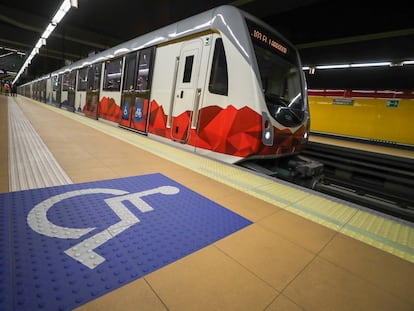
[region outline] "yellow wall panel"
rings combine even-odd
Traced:
[[[372,140],[414,145],[414,99],[408,99],[366,98],[343,98],[324,96],[309,96],[309,100],[311,120],[311,131],[316,132],[320,132],[366,139]],[[334,102],[338,102],[342,104],[334,103]]]

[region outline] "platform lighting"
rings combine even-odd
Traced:
[[[4,47],[0,46],[0,50],[4,50],[16,53],[16,54],[24,56],[25,54],[26,56],[26,53],[18,51],[18,50],[12,48]]]
[[[0,55],[0,58],[12,55],[13,53],[14,55],[14,52],[11,52],[7,53]]]
[[[78,8],[78,0],[64,0],[48,25],[33,49],[18,72],[15,78],[12,82],[12,85],[14,85],[24,71],[29,65],[34,57],[39,53],[40,48],[44,45],[46,45],[46,41],[57,26],[70,9],[73,7]]]
[[[393,65],[392,64],[392,62],[378,62],[374,63],[364,63],[350,64],[350,67],[353,68],[370,67],[387,66]]]
[[[314,74],[316,70],[317,69],[321,70],[330,69],[334,69],[355,68],[380,67],[382,67],[387,66],[392,67],[396,64],[390,61],[385,61],[387,62],[380,62],[360,63],[342,64],[324,65],[308,66],[304,66],[303,65],[302,70],[307,71],[309,71],[309,74]],[[398,63],[400,66],[405,65],[414,65],[414,60],[406,60],[399,63]]]
[[[46,40],[54,30],[56,27],[56,25],[51,23],[47,26],[47,27],[43,34],[42,34],[41,38],[45,39]]]

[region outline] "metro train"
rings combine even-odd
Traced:
[[[33,99],[84,114],[92,118],[109,120],[119,124],[119,126],[209,157],[233,164],[254,159],[274,159],[297,154],[307,146],[310,124],[306,82],[298,52],[290,42],[274,29],[259,19],[233,6],[223,5],[141,36],[71,64],[45,76],[20,86],[18,92]]]
[[[357,90],[335,89],[309,89],[308,94],[310,112],[312,116],[311,133],[317,135],[330,136],[378,144],[410,148],[414,148],[414,128],[413,124],[414,106],[414,92],[410,91],[384,90]]]

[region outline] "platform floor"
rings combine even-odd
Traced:
[[[20,190],[66,184],[75,184],[151,174],[161,174],[200,195],[248,220],[252,223],[235,232],[99,297],[87,297],[76,306],[78,310],[336,310],[414,310],[414,229],[412,224],[365,210],[325,196],[280,182],[164,145],[132,132],[121,129],[105,122],[93,120],[80,115],[20,97],[15,98],[0,96],[1,163],[0,185],[3,195]],[[50,152],[39,152],[48,162],[56,160],[57,166],[52,170],[58,177],[39,179],[36,168],[26,175],[17,173],[22,166],[29,170],[39,163],[28,165],[19,162],[29,162],[15,154],[26,148],[10,145],[12,124],[8,117],[11,104],[18,107]],[[43,149],[38,143],[25,152]],[[12,289],[16,300],[20,294]],[[15,286],[12,276],[10,286]],[[33,310],[42,308],[33,305]],[[3,211],[9,206],[1,206]],[[28,177],[32,182],[26,183]]]
[[[324,144],[338,146],[346,148],[354,149],[381,154],[410,159],[414,159],[414,149],[410,148],[403,148],[397,145],[393,146],[391,145],[389,146],[371,143],[365,143],[361,141],[341,139],[333,136],[328,137],[315,134],[311,135],[309,141]]]

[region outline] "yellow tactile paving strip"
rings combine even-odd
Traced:
[[[311,191],[305,190],[267,177],[254,174],[245,170],[187,152],[158,142],[141,135],[98,121],[48,105],[34,102],[74,120],[145,150],[237,189],[301,216],[314,222],[342,233],[411,262],[414,263],[414,226],[408,223],[397,221],[390,218],[385,218],[369,212],[343,204],[339,201],[315,194]]]

